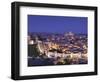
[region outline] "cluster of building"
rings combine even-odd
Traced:
[[[87,34],[75,34],[71,32],[67,32],[69,33],[60,34],[52,33],[32,33],[28,35],[28,43],[29,47],[30,45],[32,46],[37,45],[35,46],[38,52],[39,52],[38,56],[44,56],[50,58],[58,58],[59,56],[60,60],[62,59],[69,58],[67,57],[72,58],[74,59],[72,60],[83,59],[84,59],[86,62],[88,58],[87,55],[88,46],[87,44],[88,40],[87,39]]]

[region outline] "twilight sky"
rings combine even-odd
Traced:
[[[29,33],[34,32],[43,32],[56,33],[60,33],[71,32],[78,33],[87,34],[88,19],[87,17],[71,17],[67,16],[69,17],[65,16],[49,16],[35,15],[28,15],[28,31]]]

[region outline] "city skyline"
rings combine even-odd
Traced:
[[[87,34],[87,21],[88,23],[87,17],[74,17],[60,16],[49,16],[35,15],[28,15],[28,31],[29,33],[36,32],[40,32],[55,33],[62,33],[71,32],[76,33]]]

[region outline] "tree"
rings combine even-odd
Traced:
[[[32,44],[34,45],[28,45],[28,56],[35,57],[39,56],[40,53],[38,49],[37,48],[37,44]]]

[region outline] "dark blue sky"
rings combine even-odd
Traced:
[[[49,16],[35,15],[28,15],[28,30],[29,34],[31,32],[44,32],[57,33],[61,33],[70,32],[79,33],[86,34],[87,32],[88,21],[87,17],[71,17],[67,16],[69,17],[63,16]]]

